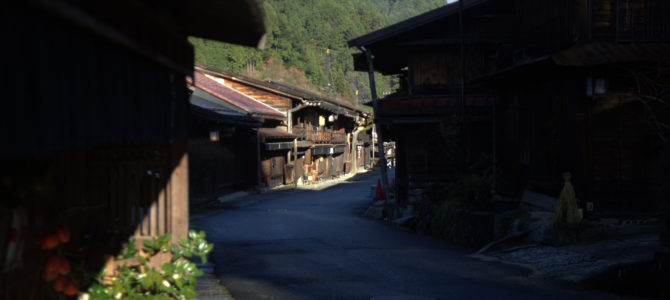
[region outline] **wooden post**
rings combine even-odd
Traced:
[[[364,131],[364,127],[359,127],[354,130],[354,132],[352,136],[352,144],[351,148],[352,154],[351,153],[352,159],[351,158],[352,164],[352,169],[351,169],[354,174],[356,174],[358,169],[358,158],[359,160],[358,153],[358,144],[357,139],[360,132]]]
[[[374,75],[373,60],[373,56],[368,50],[363,47],[359,49],[365,53],[368,65],[368,72],[371,92],[371,96],[373,103],[374,117],[375,115],[374,121],[377,134],[377,146],[381,154],[379,158],[382,180],[382,186],[384,190],[384,196],[385,202],[384,206],[388,216],[390,217],[388,206],[389,198],[388,200],[389,190],[388,186],[389,186],[387,173],[385,156],[383,154],[384,150],[383,145],[382,131],[379,122],[379,112]]]
[[[173,141],[171,149],[172,165],[172,171],[170,175],[169,192],[171,210],[170,224],[173,242],[176,242],[178,238],[182,237],[186,238],[188,234],[189,224],[189,198],[188,159],[188,155],[186,151],[187,140],[182,139]]]
[[[298,164],[297,155],[297,139],[296,137],[293,141],[293,148],[294,164],[293,162],[294,168],[292,174],[292,182],[296,185],[297,185],[297,181],[295,177],[296,177],[295,175],[297,171],[297,162]]]
[[[294,162],[297,161],[297,139],[296,137],[293,141],[293,150],[294,158]]]

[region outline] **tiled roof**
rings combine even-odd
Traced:
[[[213,78],[199,72],[194,72],[194,85],[199,88],[207,92],[228,103],[240,108],[250,114],[282,119],[286,117],[284,114],[276,109],[236,90],[221,83],[219,83]]]

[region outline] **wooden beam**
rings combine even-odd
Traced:
[[[182,237],[187,238],[189,226],[189,216],[188,205],[189,201],[188,178],[188,155],[186,151],[187,139],[174,140],[171,146],[172,166],[172,172],[170,175],[170,184],[171,212],[171,230],[173,242]]]
[[[163,66],[175,72],[185,75],[192,75],[192,66],[183,66],[167,57],[161,53],[139,44],[114,28],[76,7],[63,1],[32,0],[29,3],[40,9],[45,11],[74,25],[89,31],[94,34],[120,47],[130,51],[148,60]],[[184,40],[185,46],[193,47]]]
[[[390,220],[389,197],[389,186],[386,162],[384,153],[382,133],[381,125],[378,122],[379,110],[379,106],[376,92],[376,88],[374,76],[373,57],[369,50],[362,47],[359,49],[365,53],[368,64],[368,71],[371,93],[371,97],[373,102],[374,118],[375,127],[377,134],[377,145],[380,155],[379,159],[382,181],[382,185],[384,192],[384,209],[389,217]],[[374,146],[373,148],[373,162],[374,160]]]

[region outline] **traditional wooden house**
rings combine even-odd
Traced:
[[[349,102],[322,96],[301,89],[270,81],[263,81],[219,70],[211,67],[198,65],[196,69],[204,73],[220,78],[224,85],[244,93],[286,114],[284,121],[276,126],[295,135],[295,139],[286,158],[275,158],[271,166],[281,166],[285,168],[283,179],[285,183],[295,183],[307,181],[311,181],[343,174],[352,170],[352,161],[363,161],[350,154],[352,147],[357,148],[358,137],[363,138],[366,133],[354,133],[356,126],[363,124],[368,116],[362,111]],[[280,180],[279,174],[275,174],[275,182]],[[364,155],[364,151],[359,152]]]
[[[257,148],[256,132],[262,125],[260,118],[250,115],[241,109],[191,84],[192,93],[190,98],[191,106],[191,116],[189,126],[188,152],[190,157],[189,172],[190,190],[190,204],[194,205],[211,200],[211,197],[233,190],[244,190],[257,185],[257,170],[252,167],[258,165],[256,152]]]
[[[138,242],[170,232],[175,240],[186,235],[188,228],[188,167],[187,142],[189,110],[188,90],[185,78],[192,73],[193,51],[185,36],[190,35],[257,47],[265,31],[263,13],[255,1],[193,1],[188,3],[139,1],[92,2],[55,0],[13,2],[2,5],[0,22],[3,40],[1,84],[5,93],[0,119],[3,125],[0,131],[1,196],[0,207],[0,290],[6,299],[48,299],[60,297],[40,278],[46,257],[54,253],[39,248],[41,238],[63,227],[70,229],[71,239],[58,253],[71,262],[73,270],[83,267],[94,273],[100,270],[108,255],[117,255],[122,242],[135,235]],[[161,253],[151,264],[158,264],[169,258]]]
[[[397,142],[399,194],[410,199],[414,188],[443,177],[446,171],[438,160],[445,147],[435,142],[448,115],[460,115],[465,120],[466,146],[471,153],[489,152],[493,155],[496,178],[493,188],[495,193],[520,196],[525,189],[556,197],[563,185],[562,172],[572,172],[577,194],[584,208],[604,215],[648,211],[655,208],[648,193],[656,183],[650,174],[659,150],[659,119],[668,115],[661,102],[667,103],[667,95],[661,95],[670,85],[667,74],[670,27],[666,16],[670,14],[670,2],[650,0],[641,1],[611,0],[518,1],[472,0],[463,3],[463,34],[459,33],[458,4],[449,5],[350,41],[350,46],[357,47],[374,55],[374,69],[385,74],[399,74],[403,82],[401,91],[380,101],[378,118]],[[460,65],[464,66],[465,104],[459,103]],[[356,70],[367,71],[364,55],[355,56]],[[463,48],[464,56],[461,61],[459,47]]]
[[[209,98],[212,102],[246,116],[256,118],[260,126],[244,129],[238,132],[236,138],[230,141],[229,145],[224,145],[217,150],[211,149],[220,155],[225,155],[227,149],[235,148],[239,151],[229,154],[228,165],[222,170],[203,170],[202,172],[211,173],[228,172],[228,178],[239,180],[238,188],[266,185],[272,187],[284,183],[284,167],[288,151],[292,148],[292,143],[286,141],[292,141],[294,136],[284,130],[278,129],[285,119],[285,113],[253,97],[225,84],[221,77],[206,74],[196,71],[194,75],[194,84],[195,88],[193,96],[199,98]],[[205,164],[213,157],[202,143],[197,144],[201,147],[196,147],[197,133],[194,133],[193,148],[189,149],[191,154],[202,151],[202,155],[193,158]],[[222,178],[215,184],[220,185],[231,185]],[[208,139],[216,139],[218,145],[223,143],[213,136]],[[208,130],[208,136],[217,134]],[[234,168],[232,164],[238,164],[239,169]],[[201,138],[204,131],[199,133]]]
[[[447,143],[452,125],[463,124],[462,130],[466,133],[466,140],[461,145],[470,153],[473,160],[492,152],[492,126],[493,92],[481,84],[472,84],[472,79],[497,69],[498,61],[497,57],[512,39],[512,33],[506,30],[513,7],[506,4],[492,1],[475,0],[465,2],[464,35],[459,33],[459,10],[457,4],[448,5],[349,41],[349,46],[358,48],[374,57],[372,63],[373,69],[386,75],[397,75],[400,79],[400,90],[379,100],[379,111],[374,120],[382,127],[384,139],[396,141],[396,183],[398,200],[403,203],[417,199],[431,183],[443,182],[452,179],[454,175],[448,164],[452,144]],[[369,71],[365,53],[354,54],[355,69],[359,71]],[[465,72],[461,74],[461,66],[465,65]],[[462,88],[461,75],[466,83]]]
[[[562,1],[518,1],[516,5],[517,33],[512,49],[514,54],[508,66],[483,77],[496,92],[496,150],[501,173],[495,187],[498,193],[519,194],[524,188],[556,196],[563,184],[561,173],[568,171],[572,173],[577,195],[586,211],[600,215],[636,214],[655,211],[656,207],[653,196],[658,170],[654,170],[663,141],[663,130],[658,121],[668,120],[667,108],[662,103],[668,103],[668,95],[661,94],[670,87],[668,62],[670,58],[670,3],[666,1],[646,0],[640,1],[618,0],[566,0]]]

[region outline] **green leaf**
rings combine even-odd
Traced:
[[[149,240],[144,240],[143,243],[145,249],[153,249],[153,242]]]

